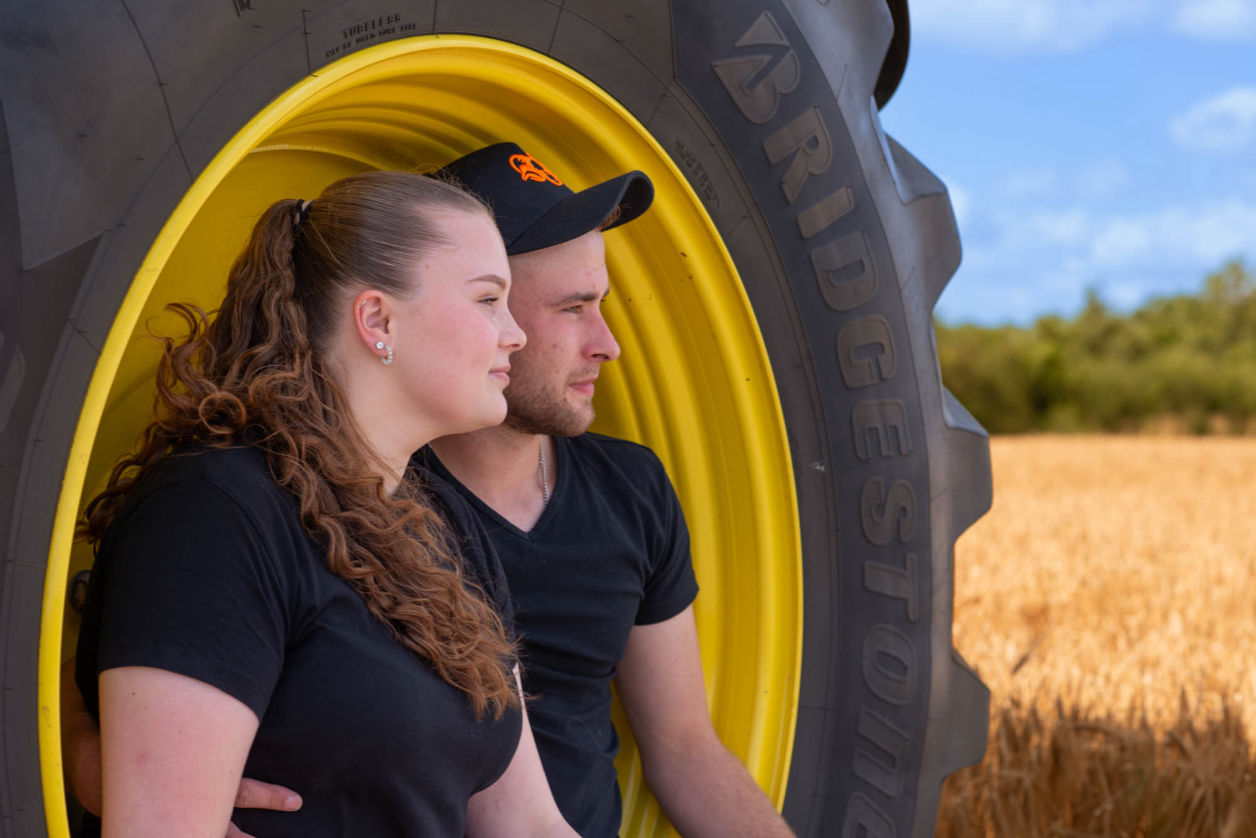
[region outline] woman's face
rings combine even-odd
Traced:
[[[448,211],[435,216],[437,225],[450,243],[422,257],[415,268],[416,293],[396,301],[393,367],[401,391],[399,409],[412,412],[432,437],[475,430],[500,423],[507,412],[503,390],[509,382],[509,354],[523,346],[526,338],[506,306],[511,274],[501,236],[488,214]]]

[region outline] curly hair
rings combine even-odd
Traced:
[[[273,479],[297,498],[303,527],[326,549],[328,569],[349,581],[402,644],[426,661],[441,678],[467,695],[479,718],[518,704],[511,667],[514,651],[498,614],[463,574],[455,538],[412,474],[389,496],[380,475],[367,469],[370,450],[329,370],[328,358],[339,313],[365,287],[405,296],[414,292],[416,262],[432,249],[450,244],[432,218],[442,212],[490,213],[478,199],[450,184],[403,172],[371,172],[337,180],[311,203],[281,200],[265,211],[230,271],[225,299],[212,321],[197,307],[181,304],[168,306],[188,324],[186,337],[161,339],[163,351],[156,375],[155,417],[142,434],[136,449],[114,466],[105,489],[88,504],[78,535],[98,546],[132,488],[161,461],[180,449],[255,445],[265,450]]]

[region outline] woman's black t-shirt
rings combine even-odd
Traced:
[[[381,836],[462,835],[468,797],[501,776],[514,754],[521,730],[521,713],[512,709],[499,721],[476,721],[470,701],[399,643],[348,582],[327,570],[325,554],[303,529],[293,496],[275,483],[260,449],[243,447],[172,456],[132,492],[101,545],[92,577],[78,649],[76,680],[91,713],[98,716],[97,673],[108,668],[136,665],[166,669],[210,684],[246,703],[261,720],[245,769],[245,776],[290,787],[303,795],[303,808],[295,814],[238,809],[233,820],[246,832],[261,836]],[[478,521],[455,491],[438,478],[428,476],[431,494],[459,539],[467,577],[500,609],[509,629],[512,615],[500,566]]]

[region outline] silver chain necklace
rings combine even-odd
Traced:
[[[546,463],[544,455],[544,438],[539,439],[538,452],[538,480],[542,491],[543,503],[543,509],[547,508],[550,498],[550,493],[548,485]]]

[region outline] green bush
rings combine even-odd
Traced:
[[[1115,314],[1091,291],[1081,312],[1072,319],[1044,316],[1028,327],[937,324],[939,358],[946,385],[993,434],[1041,431],[1135,431],[1167,426],[1193,432],[1245,432],[1256,416],[1256,278],[1241,261],[1232,261],[1205,279],[1199,293],[1153,299],[1131,314]]]

